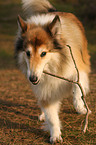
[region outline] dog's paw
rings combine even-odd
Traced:
[[[50,143],[53,144],[58,143],[56,142],[60,143],[63,143],[63,140],[61,136],[58,136],[54,137],[50,137]]]
[[[86,108],[84,106],[83,108],[79,108],[76,110],[78,114],[86,114],[87,112]]]
[[[39,121],[45,121],[45,114],[43,112],[39,117]]]
[[[82,114],[86,114],[87,112],[86,108],[85,107],[80,109],[79,110],[78,108],[77,113]],[[90,115],[92,113],[90,109],[89,112]]]

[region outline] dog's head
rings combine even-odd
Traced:
[[[59,16],[56,15],[52,21],[52,22],[47,24],[43,26],[34,24],[35,23],[30,24],[26,22],[19,16],[18,15],[18,20],[20,32],[20,38],[21,42],[20,46],[17,47],[18,51],[22,48],[22,50],[23,56],[27,65],[27,76],[31,82],[35,85],[39,83],[41,76],[45,67],[50,61],[54,56],[55,55],[56,55],[55,58],[59,55],[56,52],[56,50],[60,49],[63,47],[58,43],[57,36],[59,40],[59,36],[60,38],[59,34],[60,22]]]

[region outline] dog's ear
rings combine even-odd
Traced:
[[[18,24],[21,29],[22,33],[25,33],[27,31],[28,27],[27,23],[18,15]]]
[[[59,29],[61,22],[60,24],[60,19],[58,15],[56,15],[52,22],[48,25],[49,31],[51,32],[53,36],[57,34],[58,33],[58,29]]]

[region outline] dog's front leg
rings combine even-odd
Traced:
[[[50,105],[45,106],[43,109],[43,110],[45,114],[46,121],[48,126],[48,128],[50,132],[51,137],[50,138],[50,142],[52,143],[58,141],[62,141],[60,127],[60,122],[58,114],[59,110],[60,102],[56,101],[58,102],[54,102],[50,103]]]

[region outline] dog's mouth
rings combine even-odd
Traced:
[[[35,81],[31,82],[34,86],[35,85],[39,84],[40,80]]]

